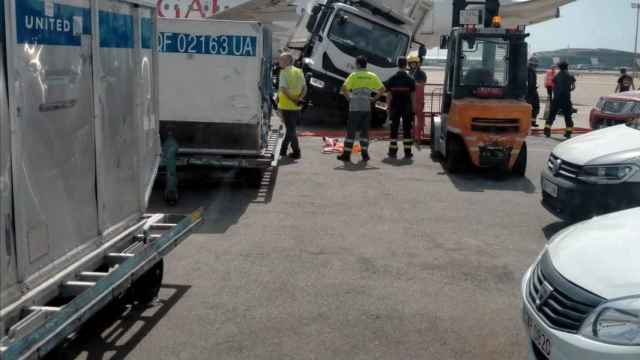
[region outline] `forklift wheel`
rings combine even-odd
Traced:
[[[128,300],[132,303],[137,303],[141,305],[146,305],[154,301],[158,295],[162,283],[164,267],[164,260],[161,260],[148,270],[134,282],[128,292]]]
[[[254,168],[256,169],[243,169],[242,174],[243,178],[246,185],[252,188],[261,188],[262,182],[264,175],[264,169]]]
[[[177,192],[173,191],[169,191],[165,193],[164,198],[165,202],[170,206],[172,207],[177,205],[178,201],[178,196]]]
[[[525,141],[522,146],[521,150],[516,161],[512,170],[512,173],[518,177],[523,177],[526,175],[527,161],[527,145]]]
[[[452,174],[459,173],[465,169],[467,160],[464,145],[460,139],[456,136],[451,136],[451,135],[447,137],[446,147],[447,147],[445,163],[445,167],[448,172]]]

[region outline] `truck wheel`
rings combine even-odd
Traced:
[[[177,191],[167,191],[164,196],[164,200],[167,204],[168,205],[172,207],[176,206],[178,202],[178,195]]]
[[[158,295],[162,283],[164,267],[164,260],[161,260],[148,270],[134,282],[128,292],[127,300],[128,300],[132,303],[137,303],[143,305],[149,304],[155,300]]]
[[[518,177],[523,177],[526,175],[527,161],[528,157],[527,152],[527,145],[525,141],[522,146],[521,150],[515,163],[512,170],[512,173]]]
[[[371,123],[373,128],[379,128],[383,127],[386,122],[387,118],[387,114],[386,111],[375,110],[372,115],[372,121]]]
[[[461,139],[455,136],[448,136],[446,145],[447,149],[446,152],[445,167],[448,172],[452,174],[459,173],[465,169],[467,160],[465,147]]]

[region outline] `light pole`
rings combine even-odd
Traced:
[[[638,34],[640,22],[640,2],[632,2],[631,7],[636,10],[636,29],[634,47],[634,56],[633,60],[632,69],[634,74],[634,78],[637,74],[637,70],[638,66],[637,62],[638,40]]]

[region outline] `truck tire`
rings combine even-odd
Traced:
[[[164,268],[164,261],[162,259],[158,262],[146,272],[136,280],[133,283],[127,294],[127,300],[132,304],[137,303],[141,305],[146,305],[154,301],[157,297],[162,283]]]
[[[431,140],[430,144],[431,154],[431,158],[435,160],[441,159],[442,155],[440,151],[439,151],[437,147],[437,143],[438,139],[434,136],[435,132],[434,133],[435,125],[435,121],[432,117],[431,121],[430,134]]]
[[[387,115],[386,111],[382,111],[377,109],[373,112],[371,122],[372,128],[379,128],[383,127],[387,120]]]
[[[466,168],[468,160],[466,150],[462,141],[459,137],[450,135],[447,138],[446,146],[447,148],[446,152],[445,167],[448,172],[452,174],[460,173]]]
[[[171,207],[173,207],[177,205],[179,197],[177,191],[166,191],[164,195],[164,199],[165,203]]]
[[[527,149],[527,145],[525,141],[522,146],[521,150],[515,163],[513,167],[512,172],[515,176],[520,177],[524,177],[526,174],[527,162],[528,158]]]

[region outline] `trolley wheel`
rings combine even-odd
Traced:
[[[264,175],[264,169],[256,168],[250,168],[242,170],[242,175],[244,179],[246,185],[252,188],[261,188],[262,182]]]
[[[528,156],[527,153],[527,145],[525,141],[522,146],[521,150],[516,161],[512,170],[512,173],[518,177],[523,177],[526,175],[527,161]]]
[[[127,297],[130,302],[145,305],[154,301],[157,297],[162,283],[164,268],[164,260],[162,259],[152,267],[134,282],[128,292]]]
[[[172,207],[177,205],[179,197],[177,191],[166,191],[164,195],[164,200],[167,204],[168,205]]]
[[[459,173],[463,171],[466,167],[468,159],[466,155],[466,150],[463,143],[461,139],[455,136],[448,136],[446,146],[447,147],[445,163],[445,167],[448,172],[452,174]]]

